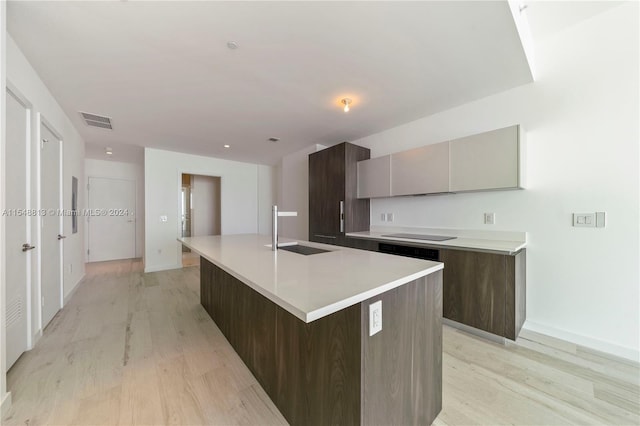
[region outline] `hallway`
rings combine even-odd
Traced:
[[[8,388],[12,392],[13,406],[2,420],[2,425],[71,424],[287,424],[248,370],[199,304],[199,271],[197,267],[147,274],[143,274],[141,260],[87,263],[87,276],[65,308],[55,317],[34,349],[24,354],[8,374]]]

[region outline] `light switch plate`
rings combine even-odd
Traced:
[[[386,215],[385,213],[381,213],[381,221],[384,221],[382,222],[386,221]]]
[[[161,217],[160,215],[160,221],[162,222],[166,222],[168,221],[168,217],[166,215],[162,215]]]
[[[596,217],[595,213],[573,213],[573,227],[596,227]]]
[[[606,212],[597,212],[595,213],[596,217],[596,227],[602,227],[602,228],[606,226]]]
[[[387,213],[386,216],[387,221],[389,222],[393,222],[394,220],[394,214],[392,213]]]
[[[369,337],[374,335],[382,330],[382,301],[380,300],[369,305]]]
[[[495,224],[495,213],[484,213],[484,224],[492,225]]]

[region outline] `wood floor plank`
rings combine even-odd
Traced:
[[[22,355],[7,375],[8,390],[12,392],[13,405],[1,420],[1,425],[99,425],[132,424],[275,425],[287,423],[200,304],[198,267],[144,274],[141,260],[88,263],[86,277],[63,310],[56,315],[33,350]],[[516,344],[499,345],[445,326],[443,330],[443,409],[433,424],[440,426],[481,424],[640,424],[640,370],[637,364],[523,329]]]

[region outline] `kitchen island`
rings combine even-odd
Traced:
[[[267,235],[236,235],[181,238],[180,242],[201,256],[201,303],[286,419],[293,425],[330,424],[431,424],[441,409],[442,394],[442,263],[307,242],[301,244],[329,251],[308,256],[283,250],[271,251]],[[370,304],[382,302],[381,330],[370,336]]]

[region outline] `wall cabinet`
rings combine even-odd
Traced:
[[[517,125],[450,141],[450,192],[457,192],[502,189],[515,189],[524,187],[524,145],[520,127]]]
[[[449,192],[449,142],[444,142],[397,153],[391,155],[391,195],[395,196],[440,193]]]
[[[509,127],[397,153],[369,160],[358,165],[360,171],[358,175],[358,197],[366,198],[458,192],[516,189],[525,188],[525,149],[523,132],[518,124]]]
[[[387,155],[382,157],[357,162],[357,198],[370,198],[387,197],[391,196],[391,156]]]
[[[368,199],[357,199],[357,162],[368,159],[370,155],[370,149],[344,142],[309,155],[309,240],[322,243],[344,245],[345,232],[353,232],[369,230],[370,218],[370,203]]]
[[[445,264],[443,279],[443,316],[451,320],[513,340],[517,338],[526,316],[526,265],[526,251],[522,250],[514,255],[509,255],[459,250],[442,249],[440,253],[440,261]]]

